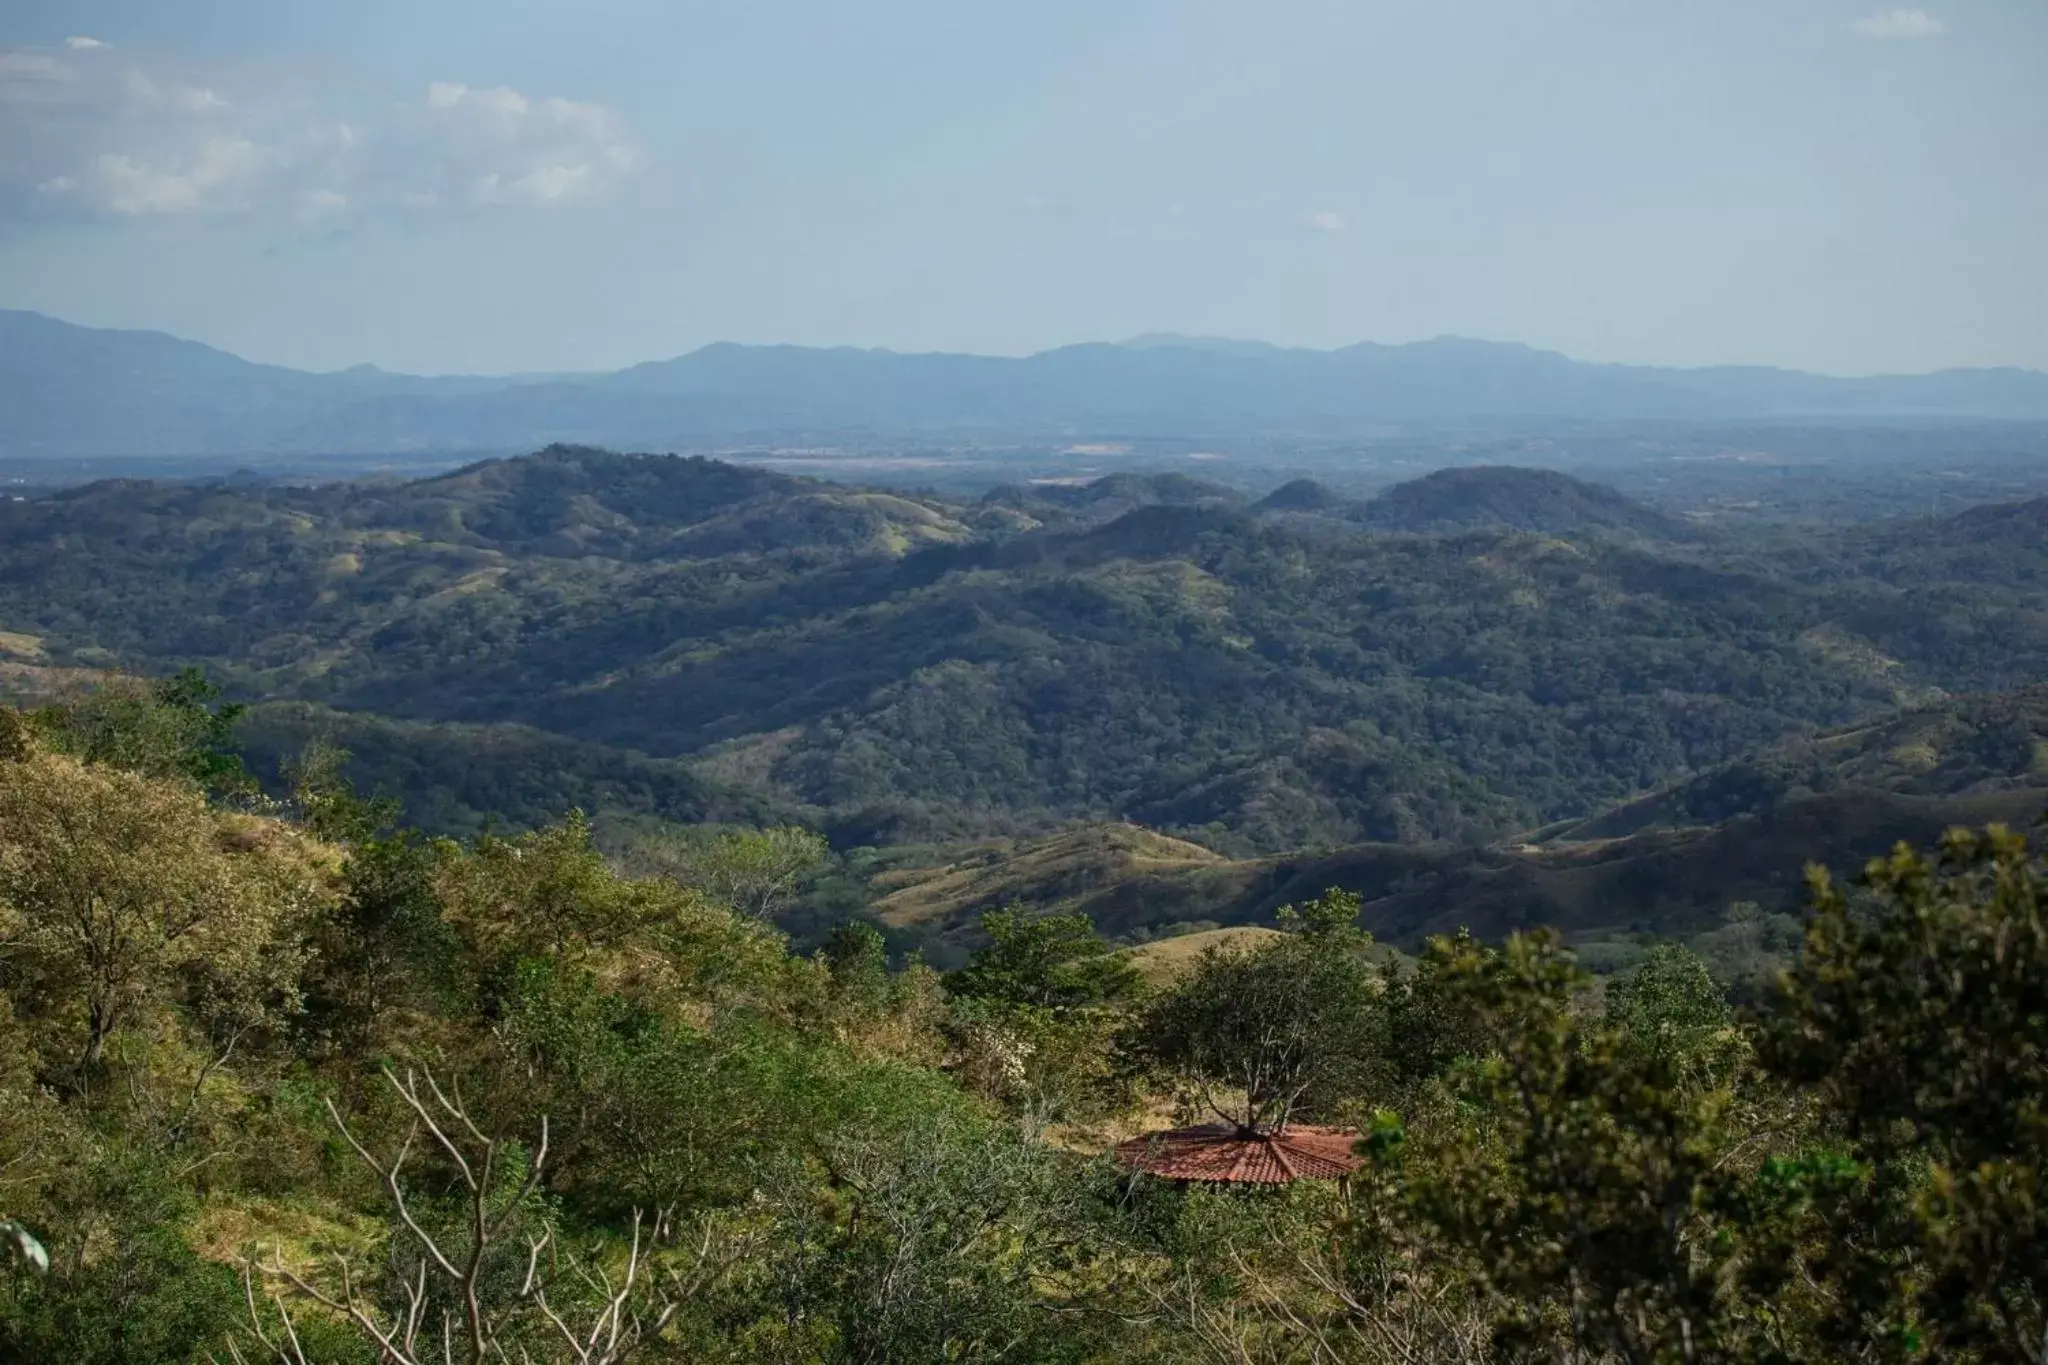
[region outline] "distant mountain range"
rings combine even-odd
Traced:
[[[258,364],[164,333],[87,329],[32,312],[0,311],[0,457],[503,452],[561,440],[656,448],[744,440],[916,436],[1343,434],[1386,427],[1525,418],[1584,420],[1818,418],[2048,419],[2048,374],[2018,369],[1958,369],[1923,375],[1844,379],[1762,367],[1662,368],[1588,363],[1524,346],[1454,338],[1319,351],[1170,335],[1070,346],[1020,358],[718,343],[679,357],[592,376],[428,377],[397,375],[366,366],[322,374]]]

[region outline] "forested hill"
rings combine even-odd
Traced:
[[[1583,845],[1546,861],[1388,845],[1250,865],[1138,830],[1061,837],[902,875],[874,908],[891,927],[986,894],[1034,893],[1107,867],[1194,899],[1208,882],[1327,889],[1272,908],[1273,922],[1117,945],[1100,932],[1153,907],[1131,896],[1076,914],[989,913],[943,974],[847,913],[806,953],[766,919],[820,848],[801,831],[693,832],[649,867],[605,855],[584,818],[465,840],[429,839],[340,779],[333,750],[306,754],[276,798],[256,797],[228,749],[235,715],[185,673],[0,715],[0,1167],[0,1361],[88,1365],[529,1363],[533,1365],[982,1365],[1321,1361],[1336,1365],[1502,1365],[1508,1361],[2028,1362],[2039,1346],[2038,1212],[2048,1074],[2040,1065],[2048,865],[2010,831],[1954,832],[1934,856],[1901,849],[1852,894],[1817,880],[1800,922],[1737,906],[1709,945],[1565,942],[1544,927],[1490,941],[1452,932],[1392,953],[1360,925],[1413,913],[1445,882],[1492,914],[1509,882],[1618,917],[1658,913],[1657,886]],[[1774,961],[1775,989],[1735,1011],[1728,962]],[[2006,732],[1970,763],[2011,754],[2011,717],[1992,707],[1951,734]],[[1337,884],[1399,874],[1408,884],[1365,904]],[[1674,840],[1664,885],[1705,861]],[[1628,969],[1596,980],[1587,962],[1632,949]],[[1786,838],[1787,864],[1825,844]]]
[[[2048,621],[2038,610],[2043,541],[1985,529],[2024,510],[1774,547],[1656,537],[1657,514],[1581,483],[1562,488],[1571,521],[1520,531],[1471,513],[1447,532],[1384,534],[1334,514],[1256,507],[1196,481],[1134,481],[965,501],[857,489],[699,460],[558,448],[415,483],[282,488],[112,483],[0,507],[0,648],[34,666],[155,671],[198,662],[247,699],[294,699],[407,720],[501,726],[634,752],[647,805],[787,813],[854,843],[1033,831],[1074,819],[1130,819],[1242,855],[1356,841],[1477,841],[1592,812],[1785,737],[1957,691],[2004,690],[2048,675]],[[1421,504],[1421,491],[1394,490],[1369,508]]]
[[[1900,841],[1926,845],[1956,826],[2032,826],[2048,808],[2048,687],[2016,693],[1949,698],[1846,727],[1788,739],[1593,816],[1483,847],[1374,843],[1236,859],[1127,825],[1086,826],[1032,839],[984,841],[949,849],[943,858],[880,859],[868,874],[869,905],[882,922],[925,943],[936,959],[975,941],[979,916],[1016,901],[1039,913],[1078,911],[1108,934],[1145,936],[1203,924],[1268,924],[1279,907],[1335,885],[1361,897],[1364,922],[1385,941],[1405,945],[1463,928],[1490,940],[1535,923],[1563,930],[1595,960],[1602,951],[1626,953],[1643,932],[1690,939],[1715,953],[1722,979],[1761,989],[1782,962],[1726,925],[1731,905],[1766,909],[1772,922],[1754,925],[1783,949],[1796,941],[1804,869],[1812,863],[1850,875]]]
[[[1481,466],[1447,468],[1393,488],[1361,509],[1361,521],[1377,530],[1441,531],[1483,526],[1499,526],[1550,534],[1588,534],[1657,539],[1685,539],[1693,533],[1684,523],[1609,489],[1552,470]]]

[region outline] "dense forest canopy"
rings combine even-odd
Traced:
[[[1779,539],[1703,534],[1566,476],[1471,469],[1358,505],[1261,510],[1197,480],[1122,478],[1085,490],[1012,488],[976,501],[861,490],[708,461],[562,448],[410,483],[288,487],[107,483],[0,506],[0,636],[21,668],[165,670],[201,662],[242,700],[310,703],[418,723],[525,729],[394,731],[296,709],[260,711],[250,733],[280,754],[328,724],[349,727],[361,778],[417,797],[421,816],[460,831],[500,803],[436,780],[406,753],[476,746],[520,821],[558,816],[610,766],[638,808],[681,818],[791,819],[824,829],[840,846],[1041,832],[1075,819],[1128,819],[1244,855],[1366,841],[1479,843],[1598,810],[1784,739],[1957,693],[2004,692],[2040,678],[2048,631],[2039,609],[2039,503],[1893,529]],[[546,811],[530,792],[544,771],[578,793]],[[1375,531],[1388,517],[1433,533]]]
[[[988,1362],[2033,1361],[2048,1324],[2039,1225],[2043,862],[2021,834],[2048,794],[2039,504],[1785,538],[1688,523],[1556,473],[1474,468],[1363,500],[1298,485],[1264,501],[1178,475],[1000,488],[979,499],[858,489],[715,462],[562,448],[419,481],[304,486],[108,482],[0,506],[0,811],[0,1255],[0,1358],[92,1362]],[[1332,1133],[1347,1179],[1242,1190],[1132,1174],[1164,1129],[1248,1143]]]

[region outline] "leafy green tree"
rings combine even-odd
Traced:
[[[510,837],[479,837],[467,857],[444,861],[436,885],[445,913],[460,933],[483,979],[496,980],[523,960],[544,956],[577,961],[622,945],[646,927],[659,895],[655,887],[617,876],[593,843],[589,821],[579,810],[559,824]]]
[[[178,1165],[133,1135],[116,1132],[74,1146],[68,1166],[46,1195],[53,1215],[46,1272],[14,1278],[12,1292],[0,1297],[0,1360],[76,1362],[80,1365],[184,1365],[195,1358],[195,1348],[228,1332],[241,1308],[239,1287],[227,1267],[201,1259],[186,1242],[185,1230],[199,1209],[188,1183],[179,1178]]]
[[[788,903],[806,877],[826,861],[831,850],[823,836],[791,825],[758,830],[726,831],[707,840],[686,836],[636,844],[635,853],[656,871],[699,890],[737,911],[770,920]]]
[[[833,930],[821,952],[832,981],[834,993],[842,1001],[857,1009],[871,1010],[880,1008],[885,1002],[889,986],[887,941],[880,930],[864,920],[849,920]]]
[[[291,836],[261,837],[235,852],[231,832],[196,790],[50,753],[10,765],[0,786],[0,921],[14,948],[6,965],[7,983],[17,1002],[30,1001],[52,1030],[50,1046],[71,1048],[73,1074],[83,1082],[98,1067],[112,1038],[154,1008],[177,1001],[234,1035],[295,1012],[307,921],[325,904],[325,889]]]
[[[1512,1358],[1556,1357],[1571,1362],[1748,1359],[1772,1346],[1759,1289],[1768,1291],[1774,1267],[1746,1260],[1738,1220],[1725,1216],[1748,1180],[1748,1167],[1728,1164],[1741,1139],[1741,1112],[1730,1091],[1687,1085],[1670,1050],[1636,1045],[1636,1035],[1578,1007],[1589,982],[1552,932],[1514,936],[1499,953],[1450,939],[1431,944],[1435,982],[1451,1008],[1471,1016],[1474,1035],[1491,1040],[1487,1053],[1463,1059],[1446,1077],[1458,1106],[1421,1152],[1411,1143],[1380,1142],[1374,1154],[1400,1171],[1400,1198],[1494,1297],[1497,1344]]]
[[[1167,1074],[1180,1090],[1183,1109],[1214,1116],[1244,1129],[1275,1130],[1302,1113],[1329,1113],[1342,1101],[1363,1097],[1379,1073],[1386,1043],[1386,1015],[1368,949],[1371,939],[1354,926],[1360,902],[1353,893],[1334,889],[1312,903],[1281,912],[1286,935],[1250,948],[1210,947],[1186,976],[1145,1007],[1126,1037],[1126,1047],[1137,1059]]]
[[[1126,953],[1103,940],[1085,914],[1030,916],[1018,906],[984,915],[982,925],[990,940],[945,982],[953,1001],[951,1028],[959,1063],[956,1073],[974,1092],[1034,1112],[1042,1119],[1096,1116],[1124,1106],[1129,1088],[1116,1074],[1109,1046],[1120,1019],[1119,1007],[1137,994],[1142,984]]]
[[[1731,1042],[1732,1010],[1704,961],[1688,948],[1674,944],[1658,944],[1636,968],[1607,986],[1604,1011],[1607,1021],[1624,1036],[1627,1045],[1657,1054],[1683,1072],[1690,1064],[1710,1065],[1723,1050],[1715,1047],[1716,1042]]]
[[[775,1314],[810,1338],[810,1351],[789,1353],[794,1358],[867,1365],[916,1360],[974,1362],[1025,1360],[1079,1364],[1111,1320],[1093,1319],[1071,1286],[1086,1282],[1093,1253],[1081,1236],[1089,1226],[1084,1205],[1093,1192],[1062,1154],[1028,1134],[953,1110],[916,1115],[894,1130],[879,1126],[825,1143],[820,1155],[829,1173],[829,1200],[778,1200],[781,1224],[774,1242],[781,1288]]]
[[[973,953],[965,967],[947,979],[953,994],[1006,1005],[1057,1010],[1099,1006],[1126,1000],[1138,990],[1141,980],[1123,953],[1100,936],[1087,916],[1078,914],[1030,916],[1019,907],[986,913],[980,923],[990,942]]]
[[[1388,1020],[1387,1069],[1395,1088],[1408,1091],[1439,1078],[1461,1059],[1485,1055],[1495,1046],[1482,1017],[1458,1004],[1446,985],[1452,966],[1485,947],[1467,931],[1445,937],[1413,963],[1391,960],[1383,968],[1383,998]]]
[[[169,677],[150,682],[114,676],[36,712],[31,720],[54,747],[92,763],[107,764],[154,776],[182,775],[212,792],[248,794],[257,789],[235,746],[235,728],[247,709],[241,704],[221,701],[221,689],[190,666]]]
[[[11,707],[0,706],[0,762],[16,762],[25,759],[32,751],[33,740],[31,727],[18,711]]]
[[[293,802],[307,828],[346,847],[338,905],[322,927],[320,950],[307,984],[306,1027],[342,1055],[364,1057],[377,1050],[386,1016],[400,1004],[425,1004],[458,988],[454,968],[459,948],[442,912],[437,878],[453,851],[400,824],[401,808],[395,800],[360,798],[344,775],[348,752],[330,744],[316,741],[289,769]]]
[[[1930,856],[1905,847],[1868,867],[1861,895],[1842,887],[1817,868],[1810,873],[1814,910],[1802,959],[1788,975],[1764,1037],[1766,1061],[1788,1080],[1815,1088],[1867,1171],[1855,1209],[1838,1226],[1829,1268],[1840,1296],[1837,1341],[1919,1342],[1937,1358],[2033,1363],[2048,1353],[2048,1076],[2048,871],[2021,835],[1995,826],[1979,834],[1957,829]]]

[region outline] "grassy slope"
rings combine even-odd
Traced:
[[[1520,840],[1484,846],[1359,844],[1330,852],[1232,860],[1128,826],[1078,828],[1049,839],[985,846],[931,868],[896,873],[876,885],[877,907],[890,923],[954,943],[970,938],[979,912],[1014,901],[1039,910],[1083,910],[1107,933],[1122,935],[1193,921],[1267,923],[1276,909],[1340,885],[1364,897],[1363,922],[1385,941],[1409,947],[1426,935],[1467,927],[1487,937],[1532,924],[1551,924],[1584,938],[1648,930],[1684,934],[1710,930],[1733,902],[1752,901],[1772,910],[1797,908],[1809,861],[1849,876],[1902,840],[1925,844],[1953,825],[2031,824],[2048,811],[2048,688],[2016,694],[1969,697],[1783,744],[1646,800]]]
[[[1213,948],[1235,949],[1256,946],[1279,935],[1277,930],[1258,926],[1229,926],[1179,935],[1141,945],[1131,952],[1131,963],[1147,983],[1155,987],[1169,985],[1189,971],[1203,954]]]

